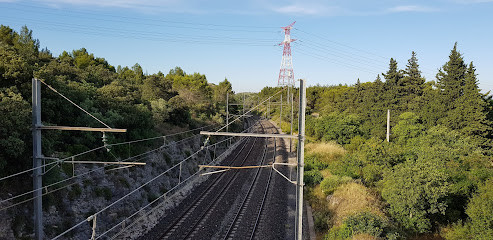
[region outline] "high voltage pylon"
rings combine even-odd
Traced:
[[[294,41],[295,41],[295,39],[291,39],[290,35],[290,31],[295,23],[296,21],[285,27],[280,28],[284,29],[285,35],[284,41],[279,44],[284,46],[283,49],[283,54],[280,69],[278,83],[279,86],[293,86],[294,84],[294,78],[293,67],[292,62],[291,47],[290,43]]]

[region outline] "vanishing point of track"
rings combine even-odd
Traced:
[[[258,238],[256,232],[269,189],[272,172],[272,168],[256,168],[254,169],[232,170],[212,175],[176,208],[167,213],[157,225],[140,239],[251,239]],[[273,150],[269,152],[269,144],[272,140],[261,138],[248,138],[239,145],[236,154],[232,154],[223,161],[222,165],[240,166],[251,165],[266,165],[274,155]],[[257,125],[257,131],[262,132],[272,131],[273,125],[266,129],[263,125],[270,124],[264,122]]]

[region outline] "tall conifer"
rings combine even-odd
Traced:
[[[450,127],[459,131],[468,136],[470,136],[479,141],[479,144],[484,145],[485,143],[485,139],[491,130],[490,124],[485,111],[486,107],[487,107],[479,88],[477,84],[477,80],[474,66],[472,62],[468,66],[464,79],[464,85],[461,91],[462,95],[457,100],[453,102],[453,109],[448,112],[447,119]]]
[[[462,94],[462,87],[464,86],[464,82],[466,71],[466,65],[461,54],[457,50],[457,43],[455,43],[453,48],[449,56],[449,60],[439,71],[436,76],[437,80],[437,87],[440,91],[442,105],[444,112],[446,112],[453,109],[454,105],[453,102],[459,98]]]

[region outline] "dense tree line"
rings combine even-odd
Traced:
[[[427,233],[439,233],[447,239],[493,239],[493,215],[491,209],[493,203],[491,182],[493,178],[491,139],[492,127],[492,97],[480,92],[473,62],[467,63],[455,44],[451,50],[448,61],[439,69],[435,81],[426,82],[419,69],[417,54],[413,51],[404,69],[399,69],[397,61],[390,59],[388,70],[372,82],[360,83],[359,78],[355,85],[314,86],[307,88],[307,105],[306,132],[311,142],[326,142],[335,141],[348,151],[344,156],[335,160],[321,160],[330,158],[330,150],[326,156],[307,153],[305,179],[311,193],[320,182],[320,190],[328,196],[349,177],[372,190],[384,203],[385,219],[365,211],[347,218],[342,225],[331,225],[331,213],[314,213],[323,216],[321,231],[328,231],[325,239],[349,239],[359,233],[371,235],[375,238],[397,239],[420,236]],[[391,129],[390,142],[385,141],[387,113],[388,108],[391,112]],[[267,95],[275,92],[280,88],[264,88],[260,94]]]
[[[208,82],[205,75],[198,73],[188,74],[178,67],[171,69],[168,73],[144,74],[142,67],[138,63],[131,67],[112,66],[104,58],[96,57],[83,48],[55,56],[47,49],[40,49],[40,42],[33,37],[32,31],[25,27],[19,33],[3,24],[0,28],[0,177],[29,168],[31,164],[31,79],[35,77],[42,80],[113,128],[127,128],[129,133],[110,135],[110,142],[132,140],[159,135],[182,129],[197,127],[203,125],[222,122],[224,118],[225,100],[226,92],[233,93],[231,83],[226,79],[217,85]],[[44,86],[42,90],[42,118],[43,124],[74,126],[102,127],[99,123]],[[45,155],[64,156],[81,152],[101,145],[101,133],[45,131],[43,135],[43,151]]]

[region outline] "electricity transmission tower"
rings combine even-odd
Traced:
[[[280,69],[278,83],[279,86],[293,86],[294,84],[294,80],[293,67],[292,62],[291,47],[290,43],[294,41],[295,41],[295,39],[291,39],[290,35],[290,31],[295,23],[296,22],[294,22],[289,25],[285,27],[281,27],[283,28],[285,33],[285,37],[284,41],[279,44],[284,46],[283,49],[283,55],[282,57]]]

